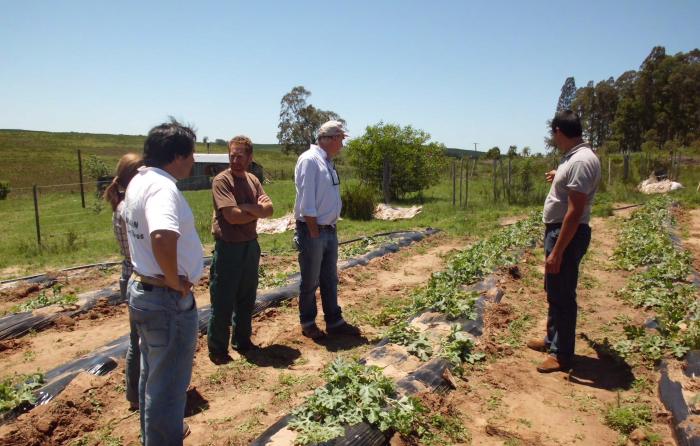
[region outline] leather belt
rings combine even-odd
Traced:
[[[336,229],[336,225],[335,224],[329,225],[325,225],[317,224],[318,229],[334,230]],[[300,225],[308,226],[306,222],[301,221],[297,220],[296,222],[299,226]]]
[[[163,279],[155,277],[141,275],[135,271],[132,274],[133,280],[142,284],[142,288],[146,291],[152,291],[154,287],[167,289],[173,291],[178,291],[166,285]]]

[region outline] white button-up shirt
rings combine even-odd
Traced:
[[[305,221],[303,216],[316,217],[318,225],[334,225],[339,218],[342,206],[340,195],[340,188],[337,173],[326,152],[317,145],[312,144],[309,149],[301,154],[297,161],[295,169],[295,179],[296,197],[294,213],[297,220]]]

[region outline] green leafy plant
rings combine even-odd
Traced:
[[[611,428],[627,435],[636,429],[640,427],[648,425],[652,419],[651,409],[645,404],[639,403],[633,403],[621,404],[618,400],[618,404],[609,406],[604,415],[604,423]]]
[[[273,273],[268,271],[263,265],[259,266],[258,278],[259,282],[258,284],[259,288],[263,289],[268,288],[274,288],[283,286],[287,284],[287,274],[283,272],[277,272]]]
[[[51,305],[68,306],[77,303],[78,299],[76,295],[72,293],[66,294],[62,294],[62,285],[58,284],[52,287],[52,296],[49,296],[46,291],[40,292],[38,296],[19,305],[14,306],[10,309],[10,313],[14,313],[31,311],[35,309],[42,308]]]
[[[642,327],[626,325],[624,331],[627,339],[616,342],[614,347],[620,356],[626,358],[636,354],[649,361],[655,362],[670,354],[681,359],[689,349],[700,347],[700,314],[696,296],[697,288],[685,281],[692,268],[692,261],[690,253],[674,245],[669,233],[669,228],[674,222],[668,209],[671,204],[670,198],[662,197],[651,200],[632,216],[620,232],[618,246],[613,257],[619,267],[630,270],[646,268],[632,275],[628,286],[617,293],[622,299],[637,307],[653,310],[657,313],[658,334],[649,333]]]
[[[351,258],[365,254],[370,251],[389,242],[390,241],[389,237],[383,236],[376,236],[374,237],[363,237],[359,240],[350,243],[344,244],[339,247],[339,257],[344,258]]]
[[[18,407],[23,404],[33,404],[37,401],[33,392],[44,383],[43,375],[38,373],[29,375],[17,375],[7,378],[0,382],[0,414]]]
[[[407,347],[407,351],[423,361],[427,361],[431,357],[433,352],[432,347],[425,335],[406,322],[401,322],[394,325],[387,331],[387,337],[390,342]]]
[[[299,433],[294,444],[300,445],[327,441],[343,434],[345,425],[353,425],[364,421],[375,426],[383,432],[392,429],[407,435],[411,433],[417,417],[425,411],[415,398],[398,396],[392,381],[383,375],[379,367],[370,367],[338,358],[324,371],[323,376],[327,381],[326,385],[315,390],[314,394],[307,399],[303,405],[293,411],[289,427]]]
[[[460,330],[459,325],[454,325],[449,335],[443,341],[439,354],[451,363],[455,371],[461,374],[463,373],[463,363],[473,364],[484,359],[486,354],[479,352],[475,352],[473,339],[466,333]]]

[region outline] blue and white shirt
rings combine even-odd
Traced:
[[[295,180],[296,196],[294,212],[296,220],[305,221],[303,216],[316,217],[318,225],[334,225],[339,218],[342,206],[340,195],[340,188],[338,176],[332,163],[328,158],[327,153],[319,146],[311,144],[310,148],[299,156],[295,168]]]

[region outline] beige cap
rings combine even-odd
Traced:
[[[340,121],[335,120],[331,120],[326,122],[322,124],[318,131],[317,136],[320,137],[329,137],[336,136],[341,134],[348,138],[349,135],[344,127],[344,124]]]

